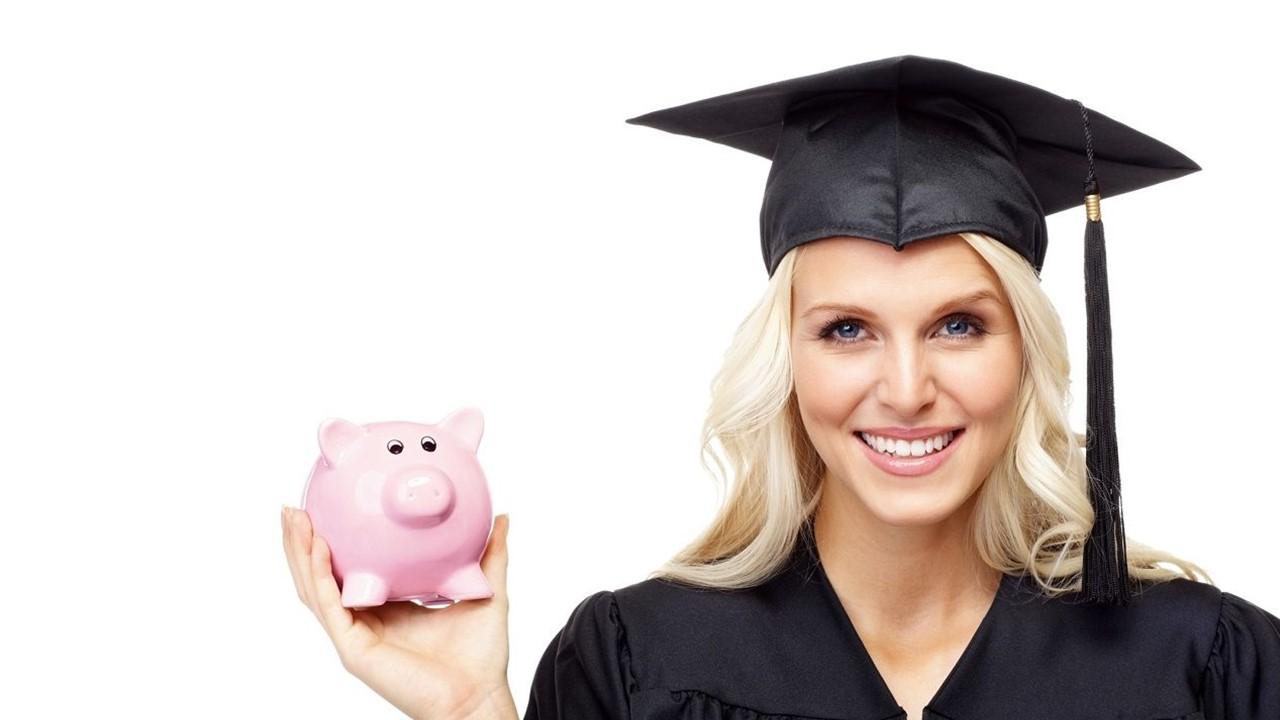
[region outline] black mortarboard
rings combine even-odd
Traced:
[[[883,241],[899,250],[915,240],[964,231],[983,231],[1024,256],[1039,276],[1047,248],[1046,214],[1086,205],[1085,270],[1088,338],[1086,458],[1095,520],[1085,551],[1082,582],[1085,600],[1126,605],[1131,595],[1121,511],[1119,467],[1115,435],[1108,294],[1103,228],[1100,217],[1099,182],[1111,197],[1200,170],[1197,164],[1170,146],[1073,101],[1023,83],[945,60],[906,55],[858,64],[712,97],[630,118],[627,122],[724,144],[771,159],[760,216],[762,254],[770,277],[786,252],[801,243],[841,234]]]

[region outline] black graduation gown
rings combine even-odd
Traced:
[[[657,579],[594,593],[580,602],[548,645],[536,669],[524,720],[683,719],[893,720],[906,717],[875,666],[828,581],[807,532],[803,532],[790,565],[763,585],[739,591],[697,589]],[[1127,608],[1080,604],[1075,594],[1047,599],[1030,576],[1005,574],[994,601],[962,655],[924,711],[925,720],[1057,719],[1196,720],[1280,720],[1280,619],[1238,596],[1187,579],[1145,584]]]

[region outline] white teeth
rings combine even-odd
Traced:
[[[945,448],[954,437],[955,431],[949,431],[940,435],[922,439],[909,440],[886,438],[863,432],[858,433],[867,443],[879,452],[902,457],[920,457]]]

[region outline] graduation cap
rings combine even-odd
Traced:
[[[1100,214],[1101,184],[1111,197],[1195,172],[1200,166],[1172,147],[1071,100],[1014,80],[941,59],[902,55],[767,84],[640,115],[626,122],[708,140],[771,159],[760,216],[761,250],[770,277],[787,251],[808,241],[847,234],[886,243],[898,250],[917,240],[965,231],[984,232],[1021,254],[1040,275],[1047,247],[1046,215],[1085,204],[1085,285],[1088,328],[1086,462],[1095,521],[1085,547],[1081,597],[1096,603],[1127,605],[1131,595],[1121,510],[1119,466],[1115,434],[1109,306],[1103,227]]]

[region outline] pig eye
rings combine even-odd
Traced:
[[[393,454],[400,454],[403,450],[403,444],[398,440],[394,439],[389,441],[387,445],[387,449]]]
[[[431,436],[424,436],[421,440],[421,444],[424,450],[430,452],[434,452],[438,446],[436,442]]]

